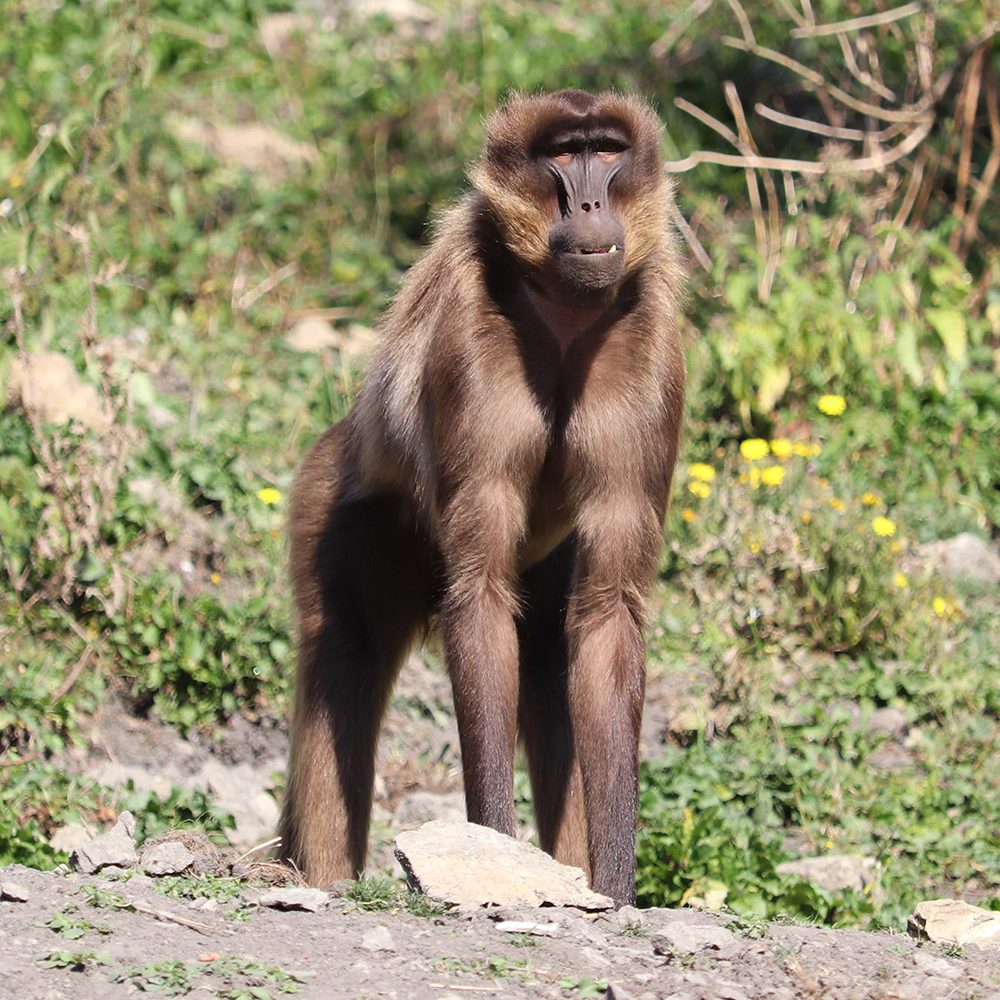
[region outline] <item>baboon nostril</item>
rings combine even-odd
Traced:
[[[588,212],[591,211],[591,207],[590,203],[582,203],[581,207],[584,212]]]
[[[600,209],[600,203],[599,201],[595,201],[593,205],[594,209]]]

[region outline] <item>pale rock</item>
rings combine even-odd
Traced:
[[[0,900],[23,903],[28,902],[30,895],[28,890],[19,884],[9,880],[2,880],[0,883]]]
[[[57,828],[49,839],[50,846],[55,850],[71,853],[92,840],[92,834],[80,823],[69,823],[64,826]]]
[[[287,333],[285,340],[287,345],[293,350],[303,353],[317,353],[324,350],[340,347],[341,337],[330,323],[321,317],[307,315],[298,320]]]
[[[71,865],[78,871],[84,874],[91,874],[104,868],[132,868],[138,862],[135,843],[135,819],[130,812],[125,811],[120,814],[114,826],[96,838],[72,852],[70,859]]]
[[[611,909],[614,901],[590,890],[581,869],[561,864],[532,845],[517,841],[491,829],[471,823],[437,820],[397,836],[395,853],[412,887],[439,901],[462,908],[493,906],[572,906],[587,910]]]
[[[913,954],[914,965],[920,970],[928,975],[946,979],[957,977],[961,971],[956,965],[944,958],[938,957],[921,950],[915,950]]]
[[[42,352],[28,355],[26,365],[21,357],[15,358],[11,366],[8,394],[10,400],[36,416],[43,423],[57,423],[76,422],[99,433],[107,431],[111,424],[111,417],[94,386],[84,382],[69,357],[53,352]]]
[[[379,925],[374,928],[363,935],[361,947],[370,952],[391,952],[397,949],[388,928],[383,925]]]
[[[900,737],[904,735],[907,728],[907,718],[905,712],[898,708],[888,706],[876,710],[868,720],[868,731],[894,737]]]
[[[877,880],[878,870],[877,862],[872,858],[833,854],[796,860],[778,865],[776,870],[779,875],[790,875],[799,877],[828,891],[834,892],[846,889],[862,891]]]
[[[497,931],[515,934],[527,934],[532,936],[553,937],[558,936],[561,929],[559,923],[542,923],[530,921],[512,920],[500,920],[494,926]]]
[[[140,854],[139,861],[141,867],[149,875],[157,876],[181,874],[193,865],[195,861],[195,855],[182,843],[175,841],[156,844],[144,849]]]
[[[952,538],[934,541],[920,547],[917,554],[936,568],[946,577],[974,581],[986,584],[1000,584],[1000,553],[994,545],[971,533],[962,533]]]
[[[954,899],[939,899],[920,902],[908,921],[908,932],[913,936],[948,945],[963,946],[971,944],[990,949],[1000,949],[1000,912],[991,911]]]
[[[651,936],[651,943],[655,953],[670,957],[675,957],[711,952],[718,952],[720,957],[729,957],[740,949],[740,941],[733,933],[723,928],[712,925],[693,925],[680,921],[668,924]]]
[[[263,46],[272,59],[277,58],[296,34],[307,35],[315,26],[313,20],[305,15],[292,12],[274,14],[263,18],[259,25],[259,32]]]
[[[401,826],[416,826],[435,820],[455,821],[462,822],[466,816],[466,810],[464,794],[460,792],[443,794],[420,791],[408,795],[401,799],[395,810],[395,820]]]
[[[281,910],[301,910],[309,912],[318,912],[326,907],[329,901],[329,894],[319,889],[300,887],[284,887],[270,890],[262,895],[257,902],[261,906]]]
[[[167,128],[177,140],[199,146],[211,155],[222,161],[278,181],[319,161],[318,153],[314,146],[293,139],[262,123],[251,122],[237,125],[211,123],[195,119],[173,116],[167,119]]]

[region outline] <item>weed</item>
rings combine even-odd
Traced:
[[[121,895],[97,885],[84,885],[73,891],[82,896],[85,903],[91,907],[117,910],[132,910],[132,905]]]
[[[98,966],[110,966],[114,964],[114,960],[108,953],[89,950],[84,950],[73,952],[63,950],[61,951],[52,951],[37,959],[38,964],[44,968],[62,968],[74,971],[83,971]]]
[[[558,984],[564,991],[569,991],[582,998],[594,998],[602,996],[608,991],[608,983],[603,980],[596,980],[590,977],[565,977],[559,980]]]
[[[74,914],[77,908],[71,904],[40,925],[48,928],[70,940],[77,940],[92,931],[103,935],[110,934],[112,930],[111,926],[107,924],[94,924]]]
[[[195,967],[181,960],[165,960],[131,968],[112,976],[112,982],[127,983],[142,992],[155,992],[167,996],[178,996],[188,994],[194,987],[193,975],[197,971]]]
[[[228,902],[241,896],[243,885],[239,879],[208,874],[194,875],[164,876],[156,879],[154,884],[156,889],[165,895],[175,898],[198,899],[211,899],[221,902]]]

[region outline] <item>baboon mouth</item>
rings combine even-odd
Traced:
[[[607,246],[594,248],[578,248],[577,253],[581,255],[595,255],[612,254],[617,253],[619,249],[615,243]]]

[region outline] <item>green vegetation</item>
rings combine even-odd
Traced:
[[[442,1],[434,28],[397,31],[387,17],[296,34],[267,49],[259,24],[292,5],[276,0],[104,0],[42,4],[13,0],[0,39],[0,390],[13,386],[24,354],[62,353],[95,393],[96,426],[44,424],[13,404],[0,413],[0,861],[49,866],[66,859],[47,844],[57,826],[132,808],[146,837],[183,822],[221,831],[230,823],[203,794],[156,796],[100,788],[55,768],[49,757],[84,737],[86,717],[107,697],[203,736],[230,717],[284,714],[292,665],[282,527],[294,464],[322,428],[345,413],[360,376],[352,354],[294,352],[284,338],[295,317],[319,312],[352,337],[375,320],[423,243],[429,219],[464,187],[463,170],[479,144],[482,119],[511,88],[616,87],[647,93],[665,119],[664,156],[679,161],[694,150],[736,152],[704,116],[742,131],[721,81],[734,82],[760,155],[828,165],[825,173],[751,173],[707,162],[678,175],[678,202],[695,246],[688,314],[689,421],[651,618],[649,690],[677,697],[660,758],[643,766],[638,890],[645,904],[704,901],[733,908],[748,922],[763,916],[898,927],[917,897],[958,893],[1000,909],[1000,623],[995,592],[927,575],[918,546],[968,529],[987,539],[1000,533],[1000,208],[989,195],[997,153],[997,37],[987,35],[987,3],[965,0],[868,30],[879,65],[790,19],[798,4],[748,4],[749,24],[717,2],[691,22],[688,2],[487,3],[456,19]],[[226,125],[260,121],[301,144],[299,167],[273,152],[256,171],[196,140],[200,124]],[[881,872],[868,891],[831,893],[776,871],[789,857],[851,852],[876,857]],[[777,123],[765,108],[848,130],[826,137]],[[359,906],[406,906],[397,889],[357,888]],[[856,12],[841,0],[812,0],[823,25]],[[768,58],[775,50],[823,76],[821,85]],[[846,157],[885,156],[874,171],[837,168]],[[908,122],[882,121],[879,109],[914,106]],[[846,90],[864,109],[848,107],[830,89]]]

